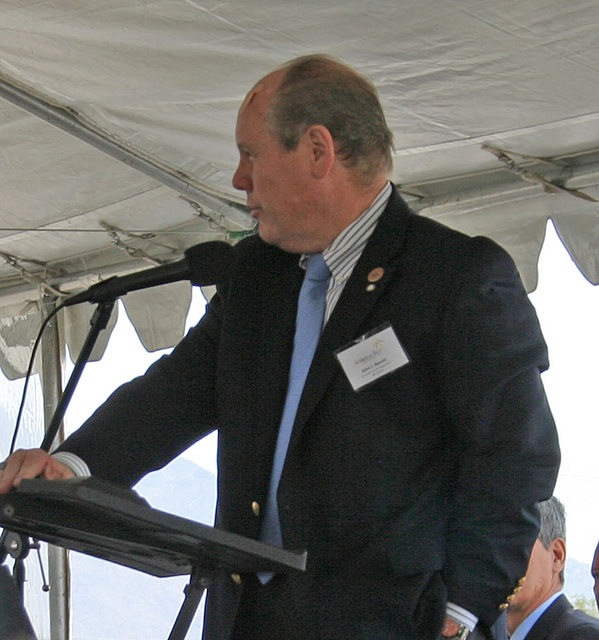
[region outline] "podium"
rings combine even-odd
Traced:
[[[23,480],[17,489],[0,497],[0,527],[62,547],[87,554],[159,577],[190,575],[190,580],[185,590],[185,598],[168,640],[182,640],[185,636],[204,592],[217,575],[237,573],[286,573],[306,570],[306,551],[289,551],[154,509],[134,491],[93,477],[49,481],[42,479]]]

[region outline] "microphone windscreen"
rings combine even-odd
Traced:
[[[217,284],[223,282],[229,277],[231,269],[233,254],[233,247],[224,241],[210,241],[195,245],[187,249],[185,253],[189,266],[189,279],[194,286],[205,286]]]

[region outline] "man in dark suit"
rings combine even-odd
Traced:
[[[209,589],[204,637],[210,640],[429,640],[489,632],[501,606],[522,577],[538,528],[537,502],[552,495],[559,459],[556,433],[540,379],[548,358],[535,314],[510,256],[487,238],[471,238],[411,212],[389,180],[393,142],[373,85],[347,66],[325,56],[310,56],[289,62],[255,84],[240,108],[236,132],[240,160],[232,184],[247,193],[247,204],[259,225],[259,234],[236,244],[231,276],[210,303],[206,315],[170,355],[161,359],[142,377],[122,387],[51,458],[38,451],[15,454],[7,463],[0,492],[27,476],[66,477],[72,473],[64,464],[130,486],[214,429],[219,429],[218,526],[254,539],[264,534],[270,495],[274,497],[284,547],[308,549],[307,572],[263,581],[254,576],[223,576]],[[330,271],[322,331],[293,421],[278,487],[269,493],[274,459],[281,460],[281,416],[286,414],[298,301],[307,257],[320,254]]]
[[[526,575],[526,579],[518,593],[512,598],[507,609],[507,625],[511,640],[599,640],[599,620],[579,610],[575,611],[563,592],[564,578],[564,569],[566,557],[565,536],[566,532],[564,507],[557,498],[552,497],[540,504],[541,524],[539,535],[533,547]]]

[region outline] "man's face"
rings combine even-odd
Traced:
[[[236,130],[236,136],[240,157],[239,163],[232,182],[235,188],[245,191],[247,195],[247,203],[252,215],[258,222],[260,235],[264,241],[278,246],[287,251],[296,253],[318,251],[322,249],[313,245],[317,222],[315,207],[310,206],[312,183],[310,179],[309,150],[305,140],[301,141],[297,149],[290,151],[285,150],[272,135],[267,124],[268,109],[278,81],[277,76],[267,76],[246,98],[239,112]]]
[[[591,569],[594,580],[594,588],[595,598],[599,609],[599,543],[596,548]]]
[[[552,595],[561,589],[561,582],[559,575],[565,560],[565,545],[560,537],[551,542],[548,550],[538,538],[534,544],[529,561],[526,577],[521,589],[510,602],[507,612],[508,629],[511,634],[525,618]]]

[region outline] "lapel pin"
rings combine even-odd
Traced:
[[[370,272],[367,277],[368,283],[369,283],[366,288],[366,291],[370,292],[375,290],[376,286],[375,282],[377,282],[383,277],[384,273],[384,269],[381,267],[377,267]]]

